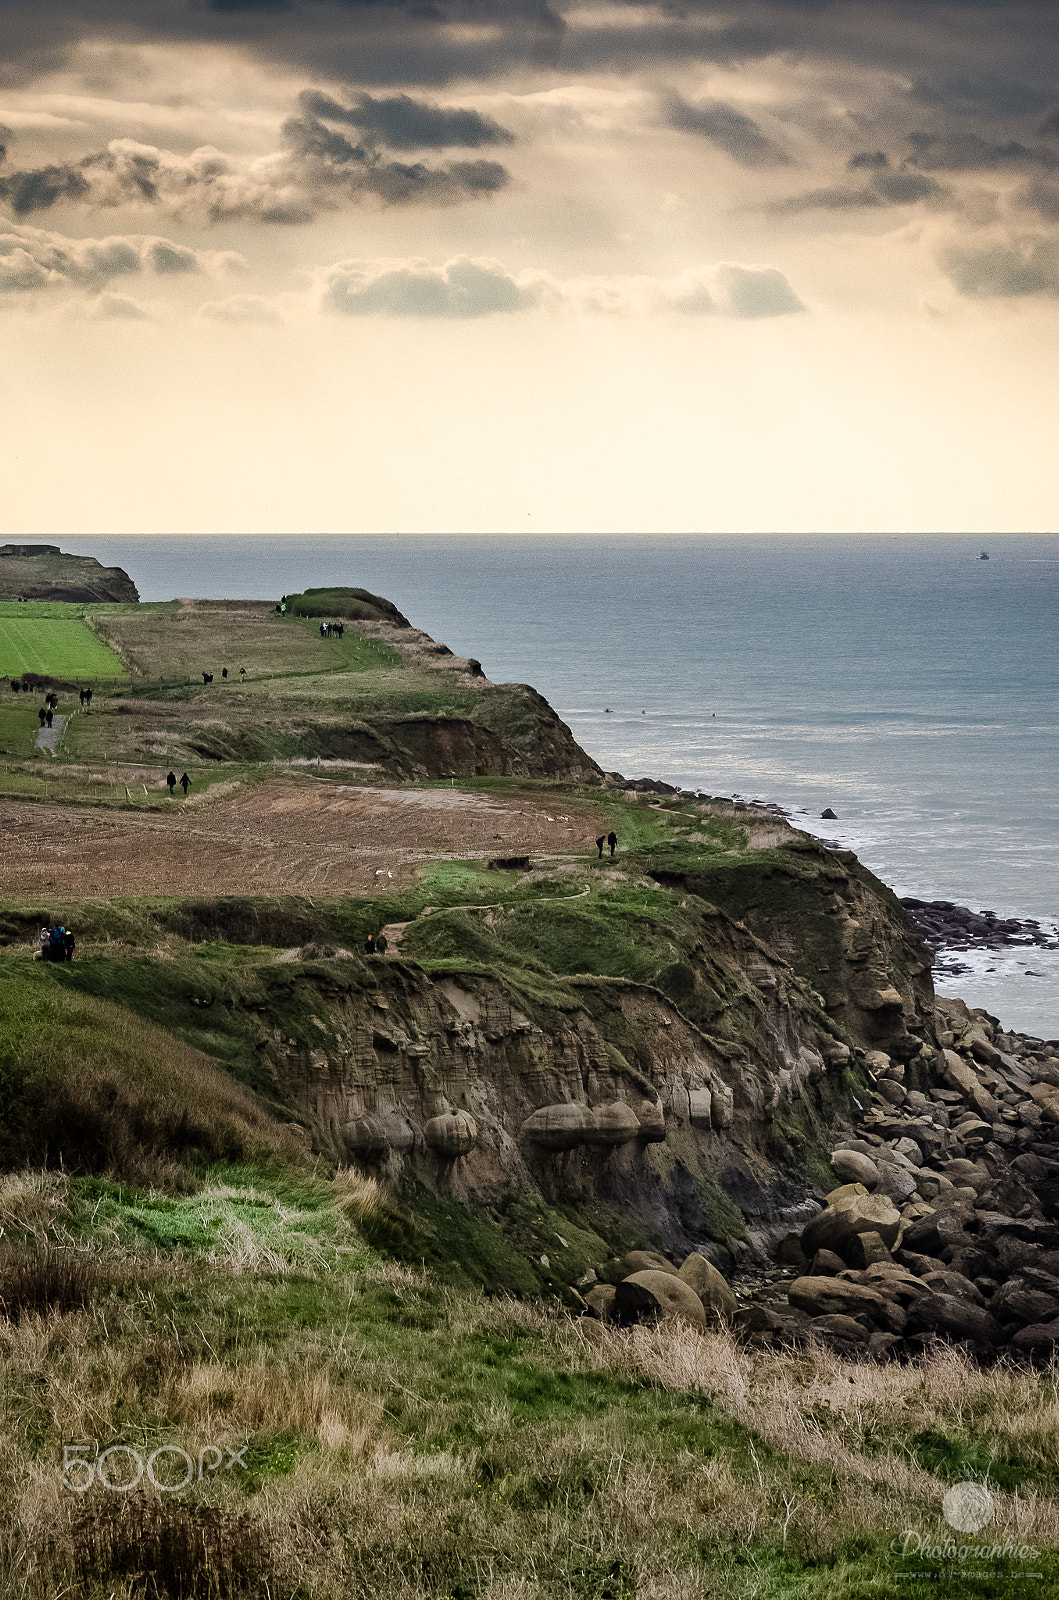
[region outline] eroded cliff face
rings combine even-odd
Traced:
[[[900,906],[857,865],[819,853],[772,872],[768,918],[738,903],[734,884],[723,886],[740,919],[703,900],[699,908],[700,937],[677,968],[677,998],[653,984],[566,973],[547,994],[486,971],[428,970],[400,958],[292,962],[280,982],[300,985],[302,1022],[296,1033],[264,1028],[259,1046],[277,1091],[321,1146],[398,1186],[409,1176],[454,1199],[492,1207],[514,1192],[533,1191],[555,1202],[605,1204],[672,1249],[713,1240],[737,1249],[746,1229],[766,1228],[830,1183],[825,1159],[831,1128],[869,1094],[868,1052],[882,1048],[906,1065],[912,1083],[934,1013],[928,961]],[[828,931],[804,939],[796,905],[780,906],[795,884],[800,904],[809,893]],[[682,907],[693,893],[684,876]]]
[[[127,573],[116,567],[103,567],[95,558],[65,554],[55,545],[8,544],[0,547],[0,598],[77,603],[115,602],[134,603],[139,601],[138,591]]]

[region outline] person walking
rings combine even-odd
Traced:
[[[366,953],[372,955],[376,953],[376,944],[375,937],[371,932],[366,937],[365,949]]]
[[[174,772],[171,770],[167,773],[166,780],[170,796],[174,796],[175,787],[177,780]]]
[[[617,839],[616,833],[612,830],[607,836],[607,843],[609,847],[610,855],[613,858],[615,854]]]
[[[53,724],[53,711],[49,708],[46,712],[45,719],[47,728],[51,728]]]
[[[186,799],[191,780],[190,780],[186,772],[180,778],[179,782],[183,790],[184,796]]]
[[[595,841],[598,849],[598,858],[602,860],[603,853],[603,849],[605,842],[605,836],[600,835]]]
[[[46,708],[42,706],[38,713],[39,717],[40,726],[43,730],[47,714]]]
[[[377,954],[385,954],[388,946],[388,941],[384,932],[380,931],[375,940],[375,949]]]

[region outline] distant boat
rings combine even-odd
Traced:
[[[981,561],[986,561],[990,559],[989,554],[983,550],[977,559]]]

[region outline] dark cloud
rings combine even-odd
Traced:
[[[1054,239],[1038,236],[1018,240],[994,242],[987,245],[952,246],[941,254],[941,265],[959,292],[971,298],[1020,298],[1032,296],[1059,296],[1059,252]]]
[[[369,198],[388,205],[425,204],[450,205],[495,194],[511,180],[502,164],[480,158],[434,165],[389,159],[372,146],[352,143],[346,135],[313,116],[290,117],[283,126],[284,147],[273,155],[250,162],[231,157],[209,146],[185,155],[122,138],[74,163],[12,173],[0,179],[0,195],[20,217],[45,210],[61,200],[73,200],[95,209],[130,205],[157,207],[171,214],[199,213],[211,220],[250,219],[268,223],[297,224],[311,221],[318,213]]]
[[[1036,169],[1050,171],[1059,168],[1059,153],[1049,146],[1040,144],[1030,146],[1017,139],[994,142],[970,132],[942,135],[916,131],[909,136],[912,163],[923,170],[970,171],[991,171]]]
[[[998,76],[986,70],[974,75],[958,74],[943,74],[931,79],[918,81],[912,86],[911,97],[922,104],[952,112],[974,116],[1016,116],[1037,115],[1052,101],[1053,95],[1046,86]]]
[[[850,157],[847,163],[847,170],[865,170],[870,171],[887,169],[889,165],[889,159],[885,152],[878,150],[857,152]]]
[[[478,148],[488,145],[512,145],[515,136],[493,119],[469,108],[444,107],[403,94],[377,98],[367,93],[355,94],[347,105],[318,90],[306,90],[299,98],[307,115],[319,120],[347,124],[356,128],[365,140],[395,150],[461,148]]]
[[[770,202],[763,209],[773,214],[795,215],[815,210],[846,211],[916,204],[924,200],[942,200],[948,193],[938,181],[923,173],[905,170],[895,171],[872,163],[868,181],[863,187],[825,186]]]
[[[1029,210],[1036,212],[1043,220],[1054,223],[1059,223],[1059,180],[1044,178],[1035,178],[1017,190],[1016,198],[1019,204]]]
[[[663,100],[662,115],[664,124],[676,130],[690,132],[704,137],[739,163],[749,167],[789,165],[789,157],[767,137],[753,119],[723,101],[713,99],[692,104],[677,93],[669,93]]]

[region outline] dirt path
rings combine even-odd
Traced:
[[[56,714],[53,717],[52,727],[42,725],[35,741],[36,746],[53,754],[58,746],[62,733],[68,720],[67,716]]]
[[[559,817],[533,795],[495,797],[469,794],[454,789],[380,790],[282,777],[215,802],[176,806],[172,814],[0,800],[0,847],[4,858],[3,893],[10,898],[49,895],[308,893],[371,893],[393,888],[423,860],[441,857],[589,854],[600,824],[590,807],[563,806],[568,815]]]

